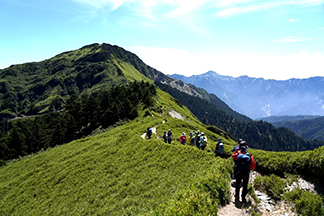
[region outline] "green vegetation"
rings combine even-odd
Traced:
[[[0,160],[7,160],[12,159],[39,151],[39,150],[69,142],[89,135],[98,128],[106,128],[123,119],[133,119],[138,116],[138,110],[143,107],[146,108],[153,105],[153,98],[156,94],[156,90],[153,84],[135,82],[127,86],[120,86],[113,88],[109,91],[105,91],[96,96],[88,96],[84,95],[81,97],[72,96],[67,103],[64,111],[60,112],[46,114],[38,117],[6,122],[0,125],[1,136],[0,145]]]
[[[166,91],[178,100],[182,104],[188,107],[194,115],[196,115],[202,123],[206,124],[215,125],[229,134],[232,138],[237,140],[240,138],[248,142],[249,147],[272,151],[301,151],[315,149],[324,144],[324,142],[313,140],[307,141],[297,136],[292,132],[285,128],[277,128],[266,122],[260,121],[253,121],[239,114],[229,110],[229,108],[225,108],[222,103],[215,101],[215,98],[208,101],[204,99],[195,97],[187,94],[169,86],[161,83],[155,82],[157,86]]]
[[[259,176],[254,180],[254,187],[259,190],[264,192],[272,198],[277,201],[282,199],[290,203],[294,204],[293,210],[295,210],[299,215],[306,216],[323,216],[324,214],[323,199],[320,195],[312,193],[309,191],[305,191],[299,188],[293,190],[289,192],[284,190],[290,179],[283,179],[279,177],[272,174],[272,175],[263,177]]]
[[[257,165],[256,169],[261,172],[265,174],[275,174],[279,176],[284,177],[286,173],[301,175],[307,177],[312,177],[318,179],[324,179],[324,147],[321,147],[312,151],[296,152],[272,152],[260,150],[253,149],[249,149],[249,152],[252,153]]]
[[[63,53],[45,61],[12,66],[0,71],[0,119],[9,118],[23,114],[44,114],[36,117],[27,116],[19,120],[0,122],[0,215],[217,215],[218,207],[229,202],[229,183],[233,170],[232,158],[225,159],[215,158],[213,153],[218,137],[225,142],[226,155],[230,157],[232,147],[237,143],[230,137],[246,139],[251,147],[275,150],[297,150],[312,149],[324,143],[318,142],[306,142],[285,129],[276,129],[268,123],[256,122],[235,112],[215,96],[208,95],[203,89],[192,88],[202,99],[165,87],[175,98],[164,92],[155,88],[152,80],[169,83],[170,78],[146,65],[135,55],[119,47],[106,44],[93,44],[77,50]],[[268,152],[261,150],[249,149],[257,163],[257,169],[263,173],[284,176],[288,173],[314,177],[320,179],[324,178],[324,146],[313,151],[299,152]],[[297,211],[318,214],[319,197],[297,191],[285,197],[296,204]],[[182,132],[190,133],[197,130],[204,132],[208,138],[208,145],[204,152],[192,146],[178,144],[178,139]],[[276,176],[272,175],[263,179],[257,179],[260,188],[265,188],[275,199],[279,199],[283,184]],[[161,138],[164,130],[172,129],[173,139],[171,145],[163,142]],[[155,127],[157,132],[150,141],[141,138],[148,127]],[[183,119],[171,118],[170,111],[179,113]],[[296,199],[300,194],[306,199]],[[270,190],[272,184],[276,185]]]
[[[187,108],[178,106],[170,96],[162,91],[158,91],[158,102],[151,107],[139,111],[139,116],[133,120],[121,126],[113,128],[102,134],[77,140],[70,143],[13,161],[0,168],[0,215],[67,215],[71,214],[80,215],[92,215],[97,214],[120,215],[167,214],[181,208],[190,215],[206,215],[210,213],[216,214],[218,205],[227,203],[229,199],[229,179],[232,168],[232,159],[225,160],[215,157],[211,151],[215,146],[218,136],[208,130],[193,116]],[[205,152],[194,147],[181,145],[176,139],[184,131],[197,129],[204,131],[208,135],[210,145]],[[171,144],[165,144],[160,137],[166,128],[171,128],[174,135],[174,140]],[[153,140],[142,140],[141,135],[146,132],[147,127],[157,127],[157,135],[153,134]],[[171,108],[182,115],[186,120],[174,119],[168,114]],[[226,140],[231,145],[235,144],[230,140]],[[197,203],[196,207],[190,203]]]
[[[135,55],[119,47],[106,44],[93,44],[77,50],[63,53],[45,61],[14,65],[0,71],[0,120],[15,117],[21,114],[28,115],[33,115],[47,112],[53,110],[53,104],[58,110],[65,106],[65,101],[72,95],[90,94],[107,90],[122,83],[129,83],[135,81],[153,82],[149,77],[149,70],[153,70],[147,66]]]
[[[303,191],[302,189],[298,188],[294,190],[290,192],[286,192],[283,196],[283,199],[295,205],[295,207],[294,207],[298,214],[302,215],[303,216],[324,216],[323,199],[319,194],[314,194],[308,191]]]
[[[277,176],[272,174],[273,175],[268,176],[264,176],[263,178],[259,176],[254,180],[254,188],[260,191],[264,191],[264,192],[275,200],[280,200],[283,193],[286,185],[286,181]]]
[[[309,140],[312,139],[324,140],[324,117],[316,117],[318,118],[313,117],[305,118],[306,119],[302,119],[287,121],[276,122],[272,123],[277,127],[285,127],[294,132],[299,136]]]

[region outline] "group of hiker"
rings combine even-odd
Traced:
[[[195,135],[194,132],[190,132],[188,139],[185,132],[184,131],[181,135],[179,139],[180,143],[183,145],[187,144],[192,146],[196,146],[198,148],[202,150],[204,150],[207,145],[207,136],[203,133],[205,132],[201,132],[198,130]],[[168,131],[169,132],[164,131],[163,138],[164,142],[170,144],[172,140],[172,133],[170,128]]]
[[[232,156],[234,163],[234,175],[236,180],[235,197],[235,201],[239,201],[240,196],[240,191],[241,183],[243,183],[242,186],[243,187],[241,197],[242,202],[246,202],[246,196],[248,191],[247,188],[249,180],[249,175],[250,171],[255,169],[256,164],[252,155],[252,154],[248,153],[248,148],[247,143],[243,140],[239,138],[238,144],[232,150]],[[207,137],[204,133],[197,130],[196,135],[194,132],[190,132],[188,140],[185,132],[182,133],[179,139],[180,143],[184,145],[187,144],[192,146],[196,146],[199,149],[204,150],[207,145]],[[224,144],[221,138],[219,138],[214,151],[215,155],[224,158],[226,157]],[[163,139],[165,143],[171,144],[173,136],[171,129],[167,130],[169,131],[164,131],[163,135]],[[152,134],[152,130],[148,127],[147,133],[149,140]]]

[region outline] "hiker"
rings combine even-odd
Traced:
[[[225,157],[224,142],[223,144],[221,137],[220,139],[219,137],[218,142],[216,145],[215,151],[215,155],[216,157],[219,156],[223,158]]]
[[[196,146],[199,150],[200,148],[200,132],[201,131],[197,130],[195,138]]]
[[[164,131],[163,138],[164,142],[167,143],[168,136],[167,135],[166,131]]]
[[[190,143],[193,147],[195,144],[195,137],[193,132],[191,132],[190,135]]]
[[[239,138],[238,143],[237,145],[233,147],[232,152],[234,152],[237,148],[238,150],[240,143],[244,140],[240,139]]]
[[[153,129],[149,128],[148,127],[147,132],[148,139],[151,139],[152,131],[152,130]]]
[[[248,146],[247,144],[246,141],[242,140],[239,144],[239,149],[240,149],[244,146],[246,149],[247,152]]]
[[[249,176],[250,170],[254,170],[256,165],[254,160],[252,154],[247,153],[246,147],[241,145],[241,149],[236,149],[232,156],[232,157],[236,162],[236,172],[235,176],[236,180],[236,186],[235,201],[239,201],[240,187],[242,181],[243,179],[243,188],[241,198],[243,203],[247,202],[246,201],[246,197],[247,193],[248,192],[247,187],[249,180]]]
[[[207,138],[204,133],[203,131],[200,135],[200,140],[199,145],[200,143],[200,149],[203,150],[204,150],[207,145]]]
[[[183,132],[179,139],[181,144],[185,145],[186,143],[186,136],[185,132]]]
[[[169,145],[170,143],[171,145],[172,137],[172,133],[170,128],[168,131],[167,137]]]

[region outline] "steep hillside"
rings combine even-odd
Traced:
[[[270,123],[285,122],[287,121],[290,122],[302,120],[306,120],[318,118],[321,116],[312,116],[304,115],[300,115],[298,116],[271,116],[263,118],[258,119],[256,120],[260,120],[265,121]]]
[[[190,94],[203,97],[189,86],[180,81],[175,81],[171,78],[146,65],[142,60],[132,53],[127,51],[120,47],[107,44],[92,44],[77,50],[62,53],[50,59],[39,62],[28,63],[19,65],[13,65],[7,69],[0,70],[0,118],[11,118],[22,114],[27,115],[43,113],[49,110],[62,109],[68,96],[73,94],[78,95],[85,93],[92,93],[103,89],[107,89],[122,83],[143,80],[149,82],[153,79],[158,79],[169,83],[180,88]]]
[[[0,70],[0,119],[11,118],[21,115],[28,115],[44,113],[53,110],[59,110],[63,108],[68,97],[72,95],[86,94],[100,91],[104,89],[108,89],[121,83],[143,80],[149,82],[153,81],[161,82],[188,94],[214,102],[222,109],[226,112],[236,113],[227,106],[227,105],[214,95],[210,95],[204,90],[178,80],[169,77],[147,65],[139,58],[134,54],[120,47],[107,44],[91,44],[76,50],[62,53],[50,59],[39,62],[28,63],[19,65],[14,65],[6,69]],[[240,117],[247,119],[244,115]]]
[[[233,112],[224,112],[224,109],[220,109],[216,104],[203,99],[188,95],[169,86],[161,83],[156,83],[157,86],[166,91],[178,100],[182,104],[188,107],[194,115],[198,117],[201,122],[208,124],[215,125],[228,133],[233,138],[237,140],[241,138],[248,142],[249,147],[272,151],[301,151],[314,149],[324,145],[324,142],[315,140],[304,140],[303,138],[299,137],[292,132],[285,128],[276,128],[269,123],[261,121],[253,121],[246,118],[242,118],[242,115],[237,115]]]
[[[301,120],[287,121],[282,121],[274,122],[273,125],[277,127],[285,127],[292,131],[297,135],[304,138],[309,140],[313,139],[324,140],[324,117],[317,117],[319,118],[314,118]]]
[[[140,111],[139,117],[121,126],[113,127],[101,134],[85,138],[13,161],[0,168],[0,215],[177,215],[217,215],[218,209],[230,201],[230,175],[232,171],[233,163],[231,158],[227,159],[215,158],[211,151],[215,146],[218,137],[222,137],[226,144],[225,146],[228,156],[235,142],[225,137],[222,131],[218,134],[211,132],[194,117],[186,107],[177,105],[177,101],[167,94],[159,90],[155,105],[151,107]],[[314,151],[295,153],[278,153],[249,149],[255,158],[258,170],[281,175],[285,172],[310,176],[321,178],[323,173],[323,157],[322,148]],[[190,145],[182,146],[176,139],[183,131],[188,132],[198,129],[205,132],[209,139],[209,145],[204,152]],[[301,200],[294,198],[298,202],[297,210],[302,209],[310,213],[301,215],[320,215],[321,207],[317,208],[317,204],[321,202],[321,198],[307,193],[308,197]],[[175,137],[171,144],[164,143],[161,138],[163,131],[171,128]],[[148,126],[157,130],[151,139],[142,139]],[[181,119],[173,118],[169,112],[176,113]],[[277,188],[276,183],[271,186]]]
[[[233,77],[220,75],[212,71],[210,71],[204,74],[188,77],[177,75],[170,75],[172,77],[205,89],[210,93],[214,93],[218,97],[226,103],[233,109],[254,119],[274,115],[324,115],[323,105],[324,92],[323,85],[324,77],[315,77],[307,79],[292,79],[283,81],[271,80],[266,80],[262,78],[252,78],[245,76],[235,78]]]
[[[92,215],[96,214],[105,215],[142,215],[156,210],[160,213],[167,205],[170,212],[177,209],[170,209],[171,203],[176,200],[182,201],[176,197],[180,194],[184,195],[189,190],[201,199],[190,201],[191,205],[185,204],[190,197],[185,198],[181,208],[192,213],[199,212],[215,215],[219,204],[226,204],[229,199],[229,173],[232,168],[231,160],[216,159],[211,151],[215,146],[218,137],[222,137],[226,143],[228,154],[234,142],[222,136],[209,131],[193,116],[187,108],[178,106],[175,100],[162,91],[158,91],[158,96],[155,106],[141,111],[136,119],[118,127],[113,127],[103,134],[85,138],[30,156],[14,161],[0,168],[0,215]],[[182,146],[176,139],[184,131],[188,133],[198,129],[205,132],[209,139],[210,146],[204,151],[188,145]],[[163,142],[161,138],[163,131],[172,128],[174,139],[171,145]],[[151,140],[143,139],[142,134],[146,132],[147,127],[156,127],[156,133]],[[177,112],[184,120],[177,119],[170,116],[169,111]],[[199,203],[199,207],[195,207],[195,202]]]

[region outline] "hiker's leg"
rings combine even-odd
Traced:
[[[242,201],[245,201],[245,197],[246,197],[248,191],[247,186],[248,188],[249,176],[250,175],[247,175],[243,177],[243,184],[242,197]]]
[[[235,184],[236,189],[235,198],[238,199],[239,197],[240,191],[240,187],[242,178],[240,176],[236,176],[236,186]]]

